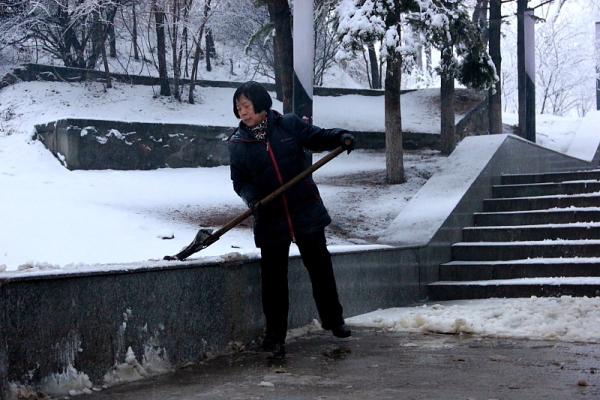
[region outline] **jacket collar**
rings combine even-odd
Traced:
[[[240,141],[238,140],[247,141],[256,141],[253,135],[248,128],[244,123],[240,121],[238,127],[229,138],[228,141]],[[267,113],[268,124],[267,129],[267,139],[278,119],[282,118],[282,114],[275,110],[269,109]]]

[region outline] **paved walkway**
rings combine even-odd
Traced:
[[[221,357],[177,371],[171,374],[108,389],[86,396],[85,400],[143,400],[229,399],[234,400],[265,399],[291,400],[302,399],[456,399],[465,400],[512,399],[516,400],[543,399],[569,400],[578,399],[600,399],[600,345],[471,337],[467,336],[397,333],[354,328],[352,338],[337,340],[327,332],[321,332],[289,342],[287,360],[274,363],[267,361],[265,354],[249,351]]]

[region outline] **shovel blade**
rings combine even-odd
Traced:
[[[178,260],[184,260],[188,257],[197,252],[207,247],[211,244],[217,239],[212,240],[211,236],[215,230],[211,229],[207,229],[203,228],[199,230],[191,244],[189,245],[176,255],[172,256],[165,256],[163,260],[173,261]]]

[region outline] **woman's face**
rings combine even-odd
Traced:
[[[245,95],[241,94],[236,101],[236,108],[239,116],[242,121],[245,125],[249,127],[253,127],[259,124],[263,120],[266,115],[266,110],[259,113],[255,113],[254,108],[252,103]]]

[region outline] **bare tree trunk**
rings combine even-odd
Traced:
[[[188,54],[187,49],[188,33],[187,29],[192,0],[172,0],[172,10],[171,37],[173,56],[174,98],[180,101],[183,89],[183,85],[181,83],[184,55],[186,60],[185,75],[187,75],[187,64]]]
[[[165,20],[164,10],[160,9],[159,8],[155,0],[154,0],[152,6],[152,11],[155,16],[155,26],[157,38],[157,47],[158,69],[160,81],[160,96],[170,96],[171,92],[168,77],[166,57],[166,49],[165,28],[164,24]]]
[[[198,33],[197,39],[194,39],[196,46],[190,79],[190,86],[188,100],[190,104],[194,104],[194,92],[200,58],[202,54],[202,50],[201,46],[204,29],[207,20],[211,5],[209,0],[205,3],[204,16],[204,21],[199,28]]]
[[[182,66],[184,73],[184,78],[188,78],[189,57],[190,53],[189,44],[189,32],[187,22],[183,29],[182,36],[182,44],[180,47],[180,53],[179,55],[180,59],[185,60],[185,65]]]
[[[201,46],[201,40],[203,33],[204,23],[199,32],[197,40],[194,40],[196,46],[190,78],[190,85],[188,99],[189,104],[195,104],[194,96],[195,82],[197,78],[197,74],[199,62],[202,51]]]
[[[405,174],[403,162],[402,118],[401,117],[401,73],[402,59],[400,54],[394,54],[386,60],[387,65],[386,72],[384,94],[385,121],[386,143],[386,174],[388,183],[393,184],[397,184],[405,182]],[[401,31],[400,22],[400,9],[396,13],[391,15],[392,20],[390,25],[398,25],[397,31],[399,35]]]
[[[501,17],[501,0],[490,0],[489,36],[489,50],[490,56],[495,66],[496,74],[501,78]],[[489,130],[490,134],[502,134],[502,103],[501,82],[499,79],[489,93],[489,106],[488,110],[489,126]]]
[[[117,13],[117,9],[118,5],[113,5],[110,11],[107,16],[107,21],[108,23],[107,27],[107,31],[105,37],[108,36],[109,38],[109,45],[110,57],[115,58],[117,57],[116,44],[116,39],[114,23],[115,17]]]
[[[176,100],[181,100],[180,89],[179,87],[181,71],[181,61],[178,50],[179,46],[179,22],[181,21],[182,5],[180,0],[172,0],[171,23],[169,27],[172,58],[173,80],[173,95]]]
[[[211,8],[211,1],[209,0],[205,2],[204,13],[204,20],[201,25],[198,31],[197,39],[194,39],[196,46],[190,79],[190,87],[189,91],[188,100],[190,104],[194,104],[194,92],[200,58],[202,54],[202,50],[201,45],[204,32],[205,25]]]
[[[477,2],[473,14],[473,20],[479,25],[482,30],[482,38],[485,44],[488,40],[488,25],[487,14],[488,4],[489,0],[477,0]]]
[[[447,39],[441,53],[441,71],[440,76],[441,80],[440,99],[440,104],[441,112],[440,117],[441,121],[440,132],[440,150],[444,155],[450,155],[456,146],[456,138],[455,115],[454,106],[455,88],[454,77],[452,70],[454,45],[452,39]],[[445,0],[446,7],[453,9],[456,5]]]
[[[64,55],[62,57],[66,67],[86,68],[86,61],[84,57],[84,53],[85,43],[80,42],[74,29],[73,24],[66,9],[59,8],[57,12],[57,16],[60,26],[65,26],[66,28],[63,34],[64,38]]]
[[[100,20],[100,16],[98,11],[93,11],[91,18],[91,30],[90,35],[92,39],[92,46],[90,54],[89,54],[85,63],[85,68],[92,70],[95,70],[98,60],[101,55],[101,51],[100,46],[103,41],[101,37],[103,34],[103,30],[101,27],[102,23]]]
[[[272,0],[268,7],[269,13],[275,26],[274,49],[276,63],[274,67],[280,71],[281,88],[283,107],[283,112],[288,113],[292,112],[293,106],[293,42],[291,30],[291,14],[288,2],[287,0]]]
[[[405,183],[403,159],[402,134],[401,105],[400,93],[401,83],[401,59],[399,55],[389,60],[388,58],[386,72],[384,97],[385,109],[386,152],[386,174],[388,183],[392,184]]]
[[[441,88],[440,92],[441,98],[441,124],[440,147],[441,154],[450,155],[456,146],[456,133],[454,108],[455,86],[453,77],[441,76]]]
[[[212,32],[210,28],[206,28],[205,42],[206,70],[210,72],[212,69],[210,58],[214,57],[215,51],[214,41],[212,36]]]
[[[136,1],[137,0],[133,0],[132,3],[132,16],[133,22],[132,20],[133,25],[132,30],[132,41],[134,52],[134,58],[137,62],[139,60],[139,56],[137,38],[137,15],[135,7]]]
[[[103,60],[104,67],[106,75],[106,88],[112,88],[112,85],[110,73],[107,57],[105,41],[105,34],[103,30],[103,24],[99,22],[98,27],[101,40],[100,47],[101,45],[101,53]]]

